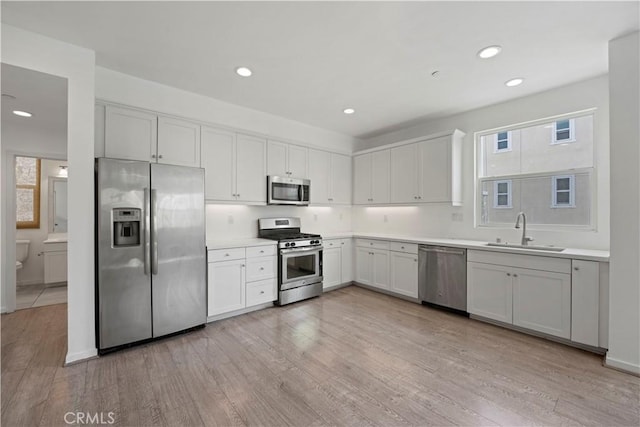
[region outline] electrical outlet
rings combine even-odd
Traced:
[[[228,218],[228,224],[234,224],[234,217],[231,215],[229,215]]]
[[[383,217],[383,222],[387,223],[388,221],[388,217],[389,216],[385,215]]]
[[[451,216],[452,221],[458,222],[462,222],[463,220],[463,214],[461,213],[452,213]]]
[[[318,215],[316,214],[314,214],[314,221],[317,221],[318,219]]]

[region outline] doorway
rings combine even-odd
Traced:
[[[66,303],[67,299],[66,283],[67,267],[66,207],[67,139],[67,79],[40,72],[2,63],[1,68],[2,82],[2,124],[3,194],[9,196],[3,199],[3,226],[6,231],[7,245],[3,255],[7,270],[3,282],[3,311],[8,312],[19,309]]]

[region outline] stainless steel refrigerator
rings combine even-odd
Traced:
[[[207,312],[204,183],[204,169],[142,162],[101,158],[96,160],[96,228],[97,236],[96,265],[97,343],[100,353],[128,344],[174,333],[205,324]]]

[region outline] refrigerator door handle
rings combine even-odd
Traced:
[[[152,248],[151,257],[151,271],[153,275],[158,275],[158,253],[157,230],[157,222],[156,218],[157,212],[157,195],[155,189],[151,189],[151,197],[150,201],[151,215],[151,250]]]
[[[150,193],[148,188],[144,188],[144,271],[145,275],[149,275],[150,271],[151,257],[150,251],[151,251],[150,223]]]

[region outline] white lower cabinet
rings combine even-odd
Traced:
[[[353,267],[352,243],[350,238],[342,239],[325,239],[323,243],[323,289],[328,289],[346,283],[350,283],[353,279],[352,275]]]
[[[569,339],[571,334],[571,274],[517,268],[512,270],[513,292],[513,324],[518,326],[563,338]]]
[[[67,262],[68,258],[67,247],[67,242],[45,242],[43,254],[44,260],[44,283],[49,284],[63,282],[67,282]]]
[[[208,272],[208,316],[212,316],[244,308],[245,304],[245,258],[237,260],[216,262],[209,263]]]
[[[323,289],[325,289],[340,285],[341,283],[342,258],[341,249],[339,246],[329,248],[325,246],[323,250]]]
[[[367,248],[360,247],[356,247],[356,268],[355,281],[359,283],[367,285],[371,285],[373,275],[372,268],[372,263],[371,250]]]
[[[415,298],[418,297],[418,254],[390,251],[390,290],[396,293]]]
[[[513,319],[512,312],[512,281],[508,267],[472,262],[467,262],[467,268],[468,312],[474,314],[491,319],[507,323],[512,323]]]
[[[468,295],[468,311],[472,314],[567,339],[571,338],[571,289],[570,260],[554,258],[476,251],[468,251],[467,275]],[[530,265],[536,268],[522,268]]]
[[[233,248],[212,250],[208,250],[208,317],[215,316],[270,302],[277,299],[277,258],[274,244],[267,246],[257,246],[242,248]]]
[[[596,347],[600,346],[599,335],[600,311],[600,263],[592,261],[576,260],[572,260],[571,321],[571,339],[572,341]]]

